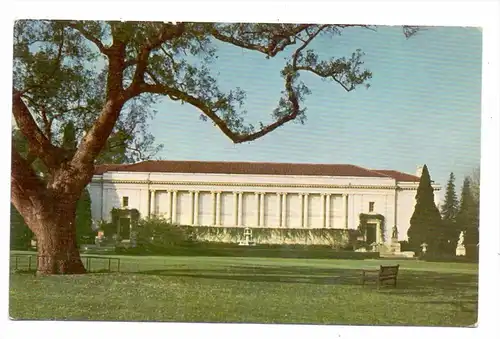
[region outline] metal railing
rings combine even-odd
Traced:
[[[87,256],[83,255],[80,257],[87,272],[120,272],[120,258],[100,256]],[[29,271],[36,270],[39,262],[49,256],[41,256],[37,254],[19,253],[10,254],[11,269],[18,270],[25,270]]]

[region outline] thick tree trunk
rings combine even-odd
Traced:
[[[37,263],[37,275],[43,275],[70,274],[82,274],[87,272],[81,260],[76,237],[75,212],[76,208],[76,203],[60,202],[56,202],[52,213],[45,215],[41,218],[38,218],[38,225],[34,228],[37,241],[38,254]]]

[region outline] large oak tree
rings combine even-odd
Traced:
[[[91,181],[97,157],[109,145],[108,140],[114,137],[120,140],[120,131],[136,125],[124,123],[124,116],[136,114],[137,119],[151,114],[151,105],[161,97],[195,106],[199,110],[202,118],[210,121],[235,144],[258,139],[290,121],[304,121],[306,111],[302,104],[310,89],[300,80],[300,73],[308,72],[329,80],[349,91],[366,84],[373,74],[363,68],[362,53],[359,49],[351,55],[322,60],[310,46],[312,41],[322,35],[337,36],[347,29],[376,29],[368,26],[350,25],[281,24],[251,24],[68,21],[16,21],[14,32],[14,49],[12,111],[17,126],[28,142],[28,155],[22,155],[16,150],[13,139],[12,155],[11,200],[38,239],[38,274],[73,274],[85,272],[76,242],[75,219],[76,203],[86,185]],[[242,108],[245,97],[243,90],[222,91],[210,70],[210,62],[217,57],[216,45],[224,44],[257,52],[269,59],[284,54],[286,58],[281,73],[284,83],[284,89],[269,123],[247,124],[243,118],[245,112]],[[77,146],[73,149],[62,148],[62,140],[53,136],[70,120],[77,129]],[[32,167],[34,159],[38,159],[47,170],[43,178]],[[416,32],[413,27],[403,27],[406,37]],[[152,147],[151,139],[138,140]]]

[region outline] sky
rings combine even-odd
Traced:
[[[307,120],[305,124],[291,123],[253,142],[235,145],[212,124],[201,120],[199,112],[193,107],[166,100],[155,105],[158,112],[151,124],[151,130],[158,143],[164,144],[164,149],[157,156],[163,159],[188,160],[284,162],[317,163],[347,163],[373,169],[392,169],[414,174],[418,165],[427,164],[433,181],[442,185],[444,189],[438,193],[441,200],[450,172],[454,172],[458,191],[464,177],[480,164],[482,32],[475,27],[430,27],[407,40],[399,26],[379,26],[377,31],[356,28],[345,30],[341,36],[321,37],[310,46],[325,58],[348,56],[359,47],[365,54],[365,67],[373,73],[369,89],[361,87],[348,93],[337,84],[306,73],[300,77],[312,91],[304,103],[307,108]],[[217,63],[212,67],[222,88],[228,90],[239,86],[247,92],[246,106],[248,123],[269,122],[283,87],[280,71],[286,61],[281,56],[267,61],[262,54],[220,44]]]

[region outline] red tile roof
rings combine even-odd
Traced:
[[[394,179],[399,182],[419,182],[420,180],[419,176],[409,174],[394,170],[372,170],[377,172],[393,178]]]
[[[170,161],[162,160],[160,161],[146,161],[133,164],[113,165],[100,165],[96,166],[95,174],[99,175],[111,171],[142,172],[186,173],[206,173],[229,174],[249,174],[272,175],[299,175],[322,176],[341,176],[364,177],[390,177],[400,181],[418,181],[418,177],[400,172],[389,170],[370,170],[358,166],[347,164],[319,164],[297,163],[278,163],[256,162],[227,162],[205,161]]]
[[[100,175],[106,172],[115,171],[120,171],[120,169],[125,167],[129,165],[130,164],[102,164],[100,165],[96,165],[95,167],[94,174],[96,175]]]

